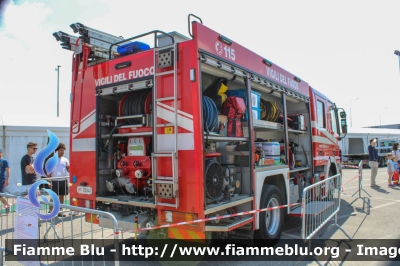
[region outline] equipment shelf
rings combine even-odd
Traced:
[[[310,169],[310,167],[299,167],[292,169],[288,172],[292,173],[296,172],[305,171]]]
[[[290,133],[299,134],[308,134],[308,131],[298,130],[288,129],[289,134]]]
[[[261,120],[256,120],[256,118],[253,122],[253,126],[255,130],[259,131],[268,130],[282,130],[283,126],[282,124],[274,122],[267,121]]]
[[[208,204],[205,209],[204,213],[205,215],[209,214],[226,209],[232,207],[248,202],[252,201],[254,198],[253,196],[245,195],[240,195],[232,198],[232,200],[223,200],[217,203],[212,204]]]
[[[262,172],[271,170],[284,169],[288,169],[288,166],[283,164],[282,165],[278,165],[262,166],[256,166],[255,168],[255,172]]]
[[[117,134],[113,134],[112,137],[126,137],[143,136],[152,136],[152,131],[148,132],[144,132],[130,133]],[[103,134],[102,133],[101,138],[108,138],[109,136],[109,134]]]
[[[204,134],[204,138],[210,140],[218,142],[232,142],[247,141],[250,139],[246,137],[230,137],[215,135],[208,135]]]

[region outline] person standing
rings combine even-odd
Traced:
[[[0,149],[0,192],[2,193],[5,187],[8,186],[9,182],[10,173],[10,169],[8,161],[4,158],[2,156],[3,152],[1,148]],[[0,197],[0,201],[4,204],[2,205],[8,205],[8,203],[6,198],[2,197]],[[8,214],[10,210],[10,207],[8,206],[6,208],[6,213]]]
[[[37,143],[31,142],[30,141],[27,145],[27,154],[22,157],[20,165],[21,165],[22,183],[22,185],[31,185],[36,181],[37,177],[33,165],[34,160],[32,156],[36,153],[37,147]]]
[[[377,151],[375,147],[377,142],[377,139],[371,139],[370,141],[370,145],[368,146],[369,160],[369,165],[371,169],[371,188],[374,188],[379,187],[376,183],[376,178],[378,170],[379,165],[378,160],[379,160]]]
[[[51,187],[54,192],[58,195],[60,203],[64,205],[65,196],[69,194],[69,178],[69,174],[70,164],[68,159],[64,155],[66,149],[66,145],[64,143],[60,143],[55,151],[58,152],[58,160],[57,164],[53,170],[50,174],[52,178],[52,183]],[[75,211],[72,211],[72,215],[78,215],[79,213]],[[50,211],[53,209],[50,207]]]
[[[55,151],[58,152],[58,161],[55,167],[51,173],[49,174],[52,178],[52,183],[51,188],[58,196],[61,204],[64,204],[64,196],[68,195],[68,183],[66,177],[70,176],[69,175],[69,168],[70,166],[69,161],[64,155],[66,149],[66,145],[62,143],[60,143],[56,149]]]
[[[400,165],[400,153],[398,149],[399,147],[399,143],[395,142],[394,144],[393,142],[392,150],[393,160],[396,162]]]

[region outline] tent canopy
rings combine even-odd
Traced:
[[[65,143],[67,147],[67,149],[64,156],[69,158],[69,122],[61,118],[46,116],[24,116],[0,115],[0,146],[3,150],[3,158],[8,160],[10,168],[10,184],[6,190],[11,193],[24,193],[27,188],[20,185],[21,183],[21,172],[20,163],[21,159],[27,152],[27,142],[34,142],[38,144],[38,150],[36,154],[47,145],[48,136],[47,131],[48,129],[57,136],[60,142]]]

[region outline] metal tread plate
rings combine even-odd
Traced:
[[[248,202],[252,201],[254,198],[253,196],[245,195],[240,195],[242,196],[233,197],[232,200],[228,201],[229,200],[224,200],[217,203],[207,205],[204,212],[205,215],[209,214],[225,209],[242,204]]]
[[[206,225],[205,227],[205,231],[211,231],[218,232],[225,231],[225,232],[233,230],[237,228],[253,221],[253,217],[246,217],[246,218],[238,220],[228,224],[220,225]]]
[[[133,198],[126,200],[119,200],[117,196],[112,196],[110,197],[96,197],[96,201],[97,201],[122,204],[134,206],[143,207],[154,208],[155,206],[155,204],[153,200],[147,200],[139,198],[137,199]]]

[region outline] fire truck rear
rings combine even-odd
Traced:
[[[269,211],[157,230],[170,238],[185,239],[203,239],[236,237],[253,239],[256,235],[271,245],[280,239],[285,215],[300,215],[299,209],[289,205],[300,201],[302,189],[311,183],[339,173],[340,153],[338,142],[346,132],[346,114],[322,94],[309,86],[306,82],[275,64],[203,25],[200,19],[189,14],[189,38],[175,32],[169,33],[154,31],[125,39],[74,22],[71,26],[78,37],[60,31],[53,34],[63,47],[74,52],[72,74],[70,159],[71,163],[71,198],[74,205],[107,211],[115,213],[122,231],[201,219],[270,207],[289,206]],[[86,221],[106,225],[107,221],[101,217],[86,215]],[[147,36],[154,37],[154,43],[149,45],[139,40]],[[329,193],[328,188],[318,193]]]

